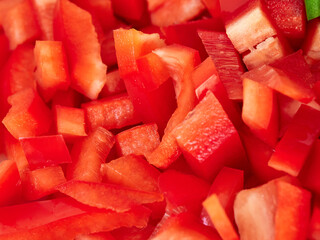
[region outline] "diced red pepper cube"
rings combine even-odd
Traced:
[[[163,196],[159,193],[150,192],[135,190],[123,187],[116,185],[104,183],[92,183],[81,181],[77,181],[73,180],[60,185],[56,189],[65,194],[71,197],[84,204],[94,207],[101,208],[118,212],[124,212],[128,211],[134,207],[144,204],[149,203],[161,201],[163,200]]]
[[[86,137],[75,142],[72,148],[71,153],[72,163],[68,165],[67,170],[67,176],[66,174],[68,180],[73,179],[91,182],[102,182],[102,177],[100,172],[101,164],[104,163],[110,151],[114,144],[114,137],[111,132],[101,127],[99,127]]]
[[[29,88],[24,90],[20,91],[13,95],[8,98],[8,101],[12,106],[2,122],[8,130],[15,138],[24,137],[28,137],[37,136],[48,132],[51,126],[52,121],[51,112],[49,108],[45,104],[38,94],[32,89]]]
[[[49,195],[56,192],[56,187],[61,184],[65,183],[66,181],[63,170],[62,170],[61,166],[52,166],[54,167],[49,167],[37,169],[32,171],[26,171],[26,177],[23,182],[23,188],[24,198],[29,201],[36,200]]]
[[[212,59],[217,69],[218,74],[228,93],[229,98],[233,100],[242,100],[242,82],[239,76],[244,72],[244,68],[240,59],[240,57],[227,35],[223,32],[207,31],[202,30],[198,30],[198,33],[205,47],[208,54]]]
[[[118,240],[122,240],[133,239],[138,240],[149,239],[149,238],[153,231],[154,231],[155,227],[151,225],[148,225],[148,226],[142,229],[139,229],[135,227],[129,228],[120,228],[112,231],[112,236],[113,236]]]
[[[103,87],[106,81],[106,74],[107,66],[102,63],[100,52],[101,47],[98,41],[96,32],[93,24],[91,15],[86,11],[74,4],[66,0],[58,0],[56,8],[56,15],[54,21],[54,38],[63,42],[64,46],[65,46],[70,68],[71,81],[71,85],[73,88],[91,99],[96,99]]]
[[[130,188],[138,190],[142,190],[152,192],[159,192],[158,179],[160,172],[146,161],[143,157],[139,156],[131,155],[127,155],[129,156],[124,156],[101,165],[101,171],[103,178],[103,182],[111,183]],[[131,170],[134,169],[134,171]]]
[[[211,92],[207,92],[207,94],[204,98],[185,119],[182,123],[178,125],[174,132],[178,144],[192,169],[194,170],[196,174],[207,179],[213,179],[221,168],[222,166],[239,167],[243,167],[245,153],[238,134],[236,130],[219,102]],[[231,151],[227,149],[233,149]]]
[[[115,138],[117,151],[120,156],[133,154],[138,155],[142,155],[146,156],[150,154],[160,143],[160,137],[158,131],[157,124],[147,124],[143,125],[137,126],[121,132],[117,134]]]
[[[55,94],[57,90],[67,90],[69,86],[70,82],[67,61],[64,48],[62,42],[56,41],[36,41],[34,52],[36,64],[36,77],[39,89],[39,91],[46,102],[50,100]]]
[[[318,238],[319,240],[320,228],[320,206],[319,199],[318,197],[315,201],[315,203],[312,211],[312,215],[310,220],[309,231],[308,238],[317,240]]]
[[[35,169],[44,167],[55,166],[65,163],[71,163],[71,159],[68,148],[67,148],[66,144],[62,135],[49,135],[51,136],[29,137],[19,138],[22,147],[31,169]]]
[[[26,42],[31,42],[35,40],[40,34],[40,29],[36,20],[31,4],[29,0],[22,0],[10,8],[5,14],[2,20],[2,25],[5,33],[9,40],[10,44],[10,49],[15,49],[19,45]]]
[[[31,0],[37,21],[41,30],[41,39],[46,40],[54,40],[53,33],[53,21],[55,12],[55,8],[57,1],[58,0],[45,0],[47,1],[39,0]]]
[[[141,121],[135,110],[132,102],[130,98],[125,94],[122,94],[114,96],[105,98],[99,100],[86,103],[81,105],[84,110],[85,114],[87,127],[89,131],[94,130],[99,127],[103,127],[107,129],[119,129],[128,126],[137,124]]]
[[[5,160],[0,162],[0,206],[15,204],[21,201],[21,182],[18,170],[17,165],[14,160]]]
[[[268,165],[274,168],[285,172],[293,176],[297,176],[302,168],[311,149],[314,143],[320,134],[320,111],[314,109],[310,107],[305,105],[301,105],[299,109],[284,135],[278,144],[276,145],[275,150],[270,159]]]
[[[270,19],[263,5],[262,0],[256,0],[249,6],[244,10],[237,13],[235,17],[231,21],[227,21],[226,26],[226,32],[234,46],[240,54],[254,47],[268,38],[277,35],[277,32]]]
[[[275,146],[278,139],[279,123],[278,116],[279,118],[277,99],[276,93],[270,88],[247,78],[243,78],[243,101],[242,118],[244,122],[251,130],[256,136],[271,146]]]
[[[72,139],[83,136],[87,136],[85,129],[85,114],[83,109],[68,107],[57,105],[55,105],[54,108],[55,116],[55,120],[57,133],[62,135],[66,140]]]

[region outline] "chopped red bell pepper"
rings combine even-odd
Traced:
[[[55,12],[55,8],[57,1],[58,0],[45,0],[47,1],[39,0],[31,0],[37,21],[41,30],[41,39],[44,40],[54,40],[53,33],[53,21]]]
[[[228,93],[229,98],[233,100],[242,100],[242,82],[239,76],[244,72],[244,68],[239,55],[226,34],[227,33],[221,32],[198,30],[198,33],[205,47],[208,54],[212,59],[217,69],[218,74]]]
[[[193,111],[189,113],[185,120],[174,129],[174,135],[188,163],[196,174],[209,180],[213,179],[221,168],[222,166],[239,167],[243,167],[244,164],[245,154],[243,147],[238,134],[236,130],[219,102],[211,92],[207,92],[207,94],[201,102],[195,107]],[[227,149],[233,149],[231,151]]]
[[[22,183],[23,185],[23,195],[26,200],[30,201],[37,200],[45,196],[47,196],[55,192],[56,192],[56,187],[61,184],[65,183],[66,181],[63,170],[62,170],[61,166],[52,166],[54,167],[49,167],[37,169],[32,171],[27,171],[26,176]]]
[[[318,17],[310,22],[309,21],[307,35],[305,41],[304,39],[303,49],[307,62],[311,64],[316,62],[320,60],[320,50],[319,46],[320,38],[320,19]]]
[[[23,90],[18,92],[8,98],[8,103],[12,106],[2,122],[10,133],[16,138],[23,137],[31,137],[36,136],[47,133],[50,129],[52,121],[52,115],[50,110],[45,104],[36,91],[30,88]]]
[[[32,42],[40,36],[41,32],[31,5],[31,2],[28,0],[23,0],[18,2],[13,6],[7,10],[2,18],[2,26],[7,37],[8,37],[10,44],[10,49],[12,50],[16,48],[17,46],[26,42]]]
[[[67,170],[67,176],[66,174],[68,180],[73,179],[91,182],[102,182],[102,177],[100,171],[101,165],[106,159],[110,151],[114,144],[114,137],[112,133],[101,127],[99,127],[86,137],[75,142],[72,148],[71,153],[72,163],[68,165]]]
[[[271,17],[274,21],[279,30],[283,33],[285,37],[289,39],[292,46],[296,48],[299,48],[305,36],[306,30],[307,21],[305,8],[304,1],[302,0],[289,1],[283,0],[264,0],[269,11]]]
[[[284,135],[278,144],[276,145],[275,150],[270,159],[268,165],[278,170],[283,171],[293,176],[297,176],[302,168],[311,149],[315,141],[320,135],[320,111],[314,109],[310,107],[305,105],[301,105],[301,106],[296,114],[293,119]]]
[[[145,124],[147,125],[142,125],[134,127],[117,134],[115,138],[115,142],[118,154],[121,156],[133,154],[138,155],[142,155],[146,156],[150,154],[155,148],[157,148],[160,143],[160,137],[158,131],[157,124]]]
[[[71,85],[73,88],[91,99],[96,99],[103,87],[106,81],[106,73],[107,67],[102,62],[100,54],[100,45],[98,41],[94,26],[92,22],[92,18],[90,14],[76,5],[66,0],[58,0],[56,8],[56,15],[54,21],[54,39],[62,41],[65,47],[69,63],[71,79]]]
[[[244,122],[251,130],[256,136],[271,146],[275,146],[277,142],[278,138],[279,126],[279,116],[278,109],[277,98],[276,94],[274,90],[268,87],[247,78],[243,78],[243,99],[242,118]]]
[[[62,135],[65,139],[66,140],[73,140],[78,137],[87,136],[85,129],[85,114],[83,109],[68,107],[57,105],[55,105],[54,108],[55,117],[56,129],[57,133]]]
[[[113,96],[90,102],[81,105],[84,110],[85,114],[87,127],[89,131],[95,130],[99,127],[103,127],[107,129],[119,129],[127,126],[134,125],[142,121],[141,120],[135,110],[132,102],[130,98],[125,94],[118,94],[120,95]]]
[[[66,144],[62,135],[49,135],[51,136],[27,137],[19,138],[22,147],[31,169],[35,169],[44,167],[55,166],[65,163],[72,163],[71,159],[68,148],[67,148]]]
[[[55,94],[57,90],[67,90],[70,84],[69,74],[68,69],[67,61],[64,48],[62,42],[56,41],[37,41],[34,49],[34,53],[36,64],[36,77],[40,93],[45,101],[48,102]]]
[[[159,192],[158,182],[158,178],[160,174],[158,170],[149,164],[143,157],[139,156],[131,155],[127,155],[129,156],[124,156],[101,165],[101,172],[104,182],[116,184],[121,186],[143,191],[154,192]],[[131,170],[134,169],[134,171]]]
[[[94,233],[90,234],[79,235],[73,240],[116,240],[111,233],[107,232],[102,232],[98,233]]]
[[[57,91],[53,98],[52,99],[51,103],[52,107],[56,105],[59,105],[69,107],[73,107],[75,108],[80,107],[81,102],[82,98],[83,98],[81,94],[74,90],[70,88],[66,91]]]
[[[118,240],[129,240],[127,239],[142,240],[149,239],[150,236],[156,227],[149,225],[147,227],[143,229],[139,229],[135,227],[129,228],[122,228],[116,229],[112,231],[112,236],[113,236]]]
[[[210,14],[213,18],[217,18],[221,17],[220,1],[218,0],[203,0],[203,3],[206,7]]]
[[[29,44],[24,44],[17,47],[11,54],[3,69],[2,76],[3,79],[1,83],[1,106],[3,112],[1,112],[1,119],[5,116],[10,107],[6,99],[13,94],[21,90],[28,88],[32,88],[36,89],[36,82],[34,78],[34,71],[35,65],[33,45]]]
[[[136,206],[148,203],[158,202],[163,200],[163,196],[159,193],[136,190],[131,189],[123,187],[116,185],[104,183],[91,183],[82,181],[72,180],[56,187],[56,189],[65,194],[86,205],[103,209],[112,210],[118,212],[124,212],[128,211]]]

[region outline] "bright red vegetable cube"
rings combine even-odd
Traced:
[[[51,136],[29,137],[23,138],[19,138],[22,147],[31,169],[35,169],[44,167],[55,166],[65,163],[72,163],[71,158],[66,144],[62,135],[49,135]]]

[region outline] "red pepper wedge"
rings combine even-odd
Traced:
[[[70,69],[71,81],[71,87],[83,94],[91,99],[96,99],[103,87],[106,81],[106,76],[107,66],[102,63],[100,52],[101,47],[98,41],[96,32],[92,22],[92,18],[90,14],[76,5],[66,0],[58,0],[56,8],[56,14],[54,20],[54,39],[62,41],[65,47],[68,59]],[[91,47],[87,47],[89,43]]]
[[[99,127],[94,131],[86,137],[75,142],[72,148],[71,153],[72,163],[67,166],[66,176],[68,180],[73,179],[91,182],[102,182],[102,177],[100,171],[101,164],[105,161],[109,153],[115,142],[113,134],[107,130],[101,127]]]
[[[52,120],[52,115],[50,110],[45,104],[36,91],[30,88],[23,90],[18,92],[8,98],[8,102],[12,106],[2,122],[10,133],[16,138],[23,137],[28,137],[37,136],[49,132],[51,126]]]
[[[56,187],[56,189],[65,194],[86,205],[103,209],[112,210],[118,212],[124,212],[128,211],[134,207],[137,206],[148,203],[158,202],[163,200],[163,196],[159,193],[136,190],[131,189],[111,184],[103,183],[92,183],[81,181],[74,180],[62,184]]]
[[[138,190],[153,192],[159,192],[158,179],[161,172],[148,163],[143,157],[139,156],[131,155],[127,155],[129,156],[124,156],[101,165],[101,173],[103,177],[103,182],[109,183],[116,184],[120,186],[126,187]],[[134,169],[134,171],[131,170]]]
[[[49,136],[29,137],[19,138],[22,147],[31,169],[43,168],[44,167],[55,166],[66,163],[72,163],[71,158],[66,144],[62,135],[51,135]]]

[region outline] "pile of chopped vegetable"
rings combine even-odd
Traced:
[[[314,0],[217,0],[0,0],[0,155],[0,240],[147,240],[237,240],[320,240],[320,1]]]

